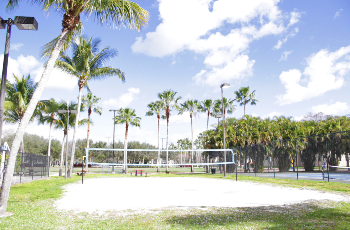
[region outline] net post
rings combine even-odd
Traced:
[[[237,180],[237,171],[238,165],[238,161],[236,159],[236,182]],[[239,153],[240,153],[240,152],[239,151]]]
[[[297,147],[297,139],[295,139],[295,143],[296,153],[296,162],[297,176],[297,181],[298,179],[298,166],[297,159],[298,161],[297,154],[298,154]]]

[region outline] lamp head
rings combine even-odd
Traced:
[[[67,110],[58,110],[58,113],[62,114],[67,112]]]
[[[223,114],[217,114],[216,113],[215,118],[222,118],[223,116]]]
[[[230,84],[228,83],[224,83],[220,85],[220,88],[226,88],[230,87]]]
[[[38,30],[38,24],[35,18],[33,17],[27,17],[19,16],[15,16],[14,23],[20,31],[21,30]]]
[[[6,25],[6,24],[3,20],[1,16],[0,19],[0,29],[5,29]]]

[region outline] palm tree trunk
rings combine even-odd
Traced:
[[[53,122],[52,124],[51,122],[50,127],[49,136],[48,151],[48,175],[50,172],[50,159],[51,153],[50,155],[51,151],[51,135]]]
[[[80,84],[79,87],[79,93],[78,98],[77,111],[75,123],[74,130],[72,146],[71,155],[70,163],[69,168],[67,173],[67,177],[70,178],[71,178],[71,173],[73,172],[73,168],[75,153],[75,142],[76,134],[78,127],[79,116],[80,112],[81,100],[82,88],[83,88]]]
[[[210,111],[208,110],[207,124],[207,130],[208,132],[208,127],[209,121]]]
[[[127,150],[126,152],[127,148],[127,143],[128,127],[128,123],[126,123],[126,130],[125,135],[124,150],[124,165],[125,163],[124,168],[124,172],[125,174],[129,173],[127,171],[127,164],[126,166],[127,162]]]
[[[191,132],[192,144],[192,151],[193,149],[194,149],[193,136],[193,128],[192,115],[190,115],[191,121]],[[191,162],[192,164],[193,162],[193,150],[192,152],[191,150]],[[193,165],[191,164],[191,172],[193,172]]]
[[[27,126],[33,114],[37,104],[45,87],[47,82],[54,67],[56,61],[67,37],[69,32],[68,30],[64,29],[62,32],[48,61],[46,67],[33,95],[29,103],[25,113],[19,125],[13,142],[11,148],[9,155],[8,166],[5,175],[3,184],[0,195],[0,215],[4,215],[6,213],[7,203],[9,196],[10,189],[14,171],[17,154],[19,147]]]
[[[64,134],[64,135],[61,148],[60,162],[59,175],[60,176],[64,175],[63,174],[62,171],[64,159],[63,160],[64,152],[64,145],[66,134]]]
[[[160,121],[160,115],[156,116],[158,117],[158,167],[157,172],[160,172],[160,164],[159,166],[160,162],[160,137],[159,130],[160,126],[159,121],[160,123],[159,119]]]

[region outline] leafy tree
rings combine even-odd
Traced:
[[[175,92],[171,90],[167,90],[157,94],[159,99],[162,103],[163,110],[165,111],[165,115],[167,120],[167,138],[166,145],[167,149],[166,154],[166,163],[168,164],[168,155],[169,137],[169,124],[170,112],[172,108],[176,108],[178,104],[177,104],[181,97],[176,97],[177,92]],[[168,165],[166,167],[166,172],[168,172]]]
[[[136,116],[135,110],[130,108],[126,108],[124,109],[122,108],[117,111],[117,115],[115,118],[115,123],[118,124],[124,124],[125,122],[126,126],[125,136],[124,147],[125,151],[124,152],[124,162],[125,166],[124,173],[127,174],[127,151],[126,153],[127,146],[127,142],[129,125],[133,126],[140,127],[140,122],[141,118]]]
[[[34,82],[29,75],[27,77],[23,76],[20,78],[15,75],[13,75],[15,82],[7,85],[5,103],[4,121],[7,123],[19,123],[21,122],[26,111],[28,107],[30,101],[37,86]],[[38,116],[39,106],[43,106],[40,102],[35,110],[33,115],[29,121],[33,121],[34,117]],[[22,145],[21,151],[24,152],[23,138],[21,141]]]
[[[80,18],[81,12],[88,17],[92,16],[98,23],[110,23],[117,26],[121,24],[138,30],[146,25],[149,17],[149,13],[134,2],[123,0],[106,1],[108,0],[94,1],[83,0],[81,1],[74,1],[70,0],[63,2],[55,0],[53,1],[47,1],[29,0],[29,2],[36,3],[42,7],[43,11],[54,10],[63,14],[62,27],[63,27],[60,35],[46,46],[43,52],[45,56],[50,56],[46,65],[44,71],[31,100],[18,128],[9,156],[8,166],[4,178],[3,185],[0,196],[0,214],[5,214],[14,170],[15,166],[16,156],[26,128],[35,110],[37,104],[53,69],[56,61],[62,49],[68,47],[73,40],[74,35],[82,31],[82,24]],[[6,9],[11,10],[16,8],[20,5],[18,0],[8,0]]]
[[[249,86],[247,87],[242,87],[237,91],[236,91],[233,93],[237,95],[236,96],[235,100],[239,102],[240,102],[240,106],[244,105],[244,115],[246,115],[246,104],[257,105],[255,104],[259,101],[256,99],[255,98],[255,89],[254,91],[250,93],[249,90]]]

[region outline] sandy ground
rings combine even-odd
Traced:
[[[273,186],[246,182],[217,179],[193,178],[167,178],[145,177],[132,177],[128,178],[102,178],[85,180],[83,184],[79,183],[71,184],[65,186],[65,193],[62,198],[56,201],[55,206],[62,211],[85,212],[102,214],[107,211],[136,210],[142,210],[157,209],[171,207],[249,207],[292,204],[306,202],[313,200],[348,201],[350,198],[337,194],[328,193],[305,189],[288,188],[279,186]]]

